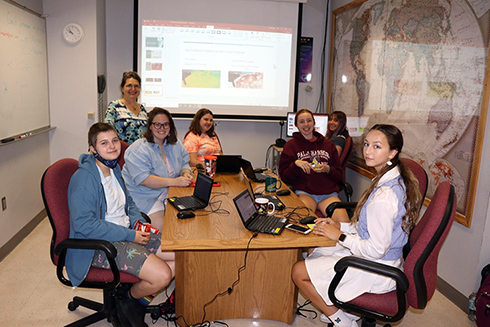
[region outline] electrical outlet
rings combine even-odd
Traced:
[[[2,211],[5,211],[7,207],[6,198],[7,197],[3,197],[1,200],[2,204]]]

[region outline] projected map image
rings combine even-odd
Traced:
[[[200,70],[182,70],[182,87],[187,88],[220,88],[220,83],[221,73],[220,71]]]
[[[232,71],[228,73],[229,78],[229,82],[231,82],[232,87],[237,88],[262,89],[263,85],[263,73],[259,72],[246,72]]]

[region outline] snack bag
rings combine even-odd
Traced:
[[[150,232],[156,234],[160,233],[159,229],[158,229],[154,227],[149,224],[146,224],[146,225],[142,223],[138,220],[135,224],[133,228],[133,229],[142,231],[146,232]]]

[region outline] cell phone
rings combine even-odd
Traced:
[[[296,232],[298,233],[305,234],[305,235],[311,232],[312,230],[312,229],[297,225],[293,224],[289,224],[285,226],[285,228]]]

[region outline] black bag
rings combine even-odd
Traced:
[[[482,280],[481,285],[477,293],[475,301],[476,313],[476,323],[478,327],[486,327],[490,326],[490,268],[490,264],[483,268],[482,273]]]

